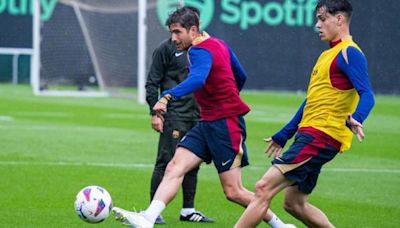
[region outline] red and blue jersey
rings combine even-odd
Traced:
[[[188,52],[189,64],[189,74],[186,80],[170,90],[164,91],[162,95],[171,94],[174,99],[178,99],[182,96],[194,92],[196,100],[200,107],[201,119],[205,121],[211,121],[238,115],[243,115],[251,110],[242,100],[238,94],[247,79],[247,75],[234,53],[229,48],[223,41],[210,36],[204,32],[200,37],[196,38]]]

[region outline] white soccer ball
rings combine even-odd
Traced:
[[[88,186],[84,188],[77,194],[76,199],[74,204],[76,213],[80,218],[86,222],[91,223],[97,223],[101,222],[108,217],[112,208],[112,199],[110,195],[104,188],[97,186]]]

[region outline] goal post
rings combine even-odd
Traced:
[[[146,0],[139,0],[139,4],[138,25],[138,76],[138,101],[141,105],[145,103],[145,97],[146,91],[145,91],[146,69],[146,37],[147,31],[146,22],[147,8],[147,4]]]
[[[39,22],[39,26],[35,26],[35,31],[39,38],[34,40],[40,40],[35,47],[40,46],[35,50],[40,50],[36,56],[38,61],[32,61],[32,86],[35,94],[41,95],[62,96],[107,96],[112,95],[133,96],[137,97],[130,88],[138,87],[138,65],[137,61],[138,49],[138,4],[137,0],[59,0],[50,19],[46,21]],[[40,15],[40,7],[35,7],[34,15]]]
[[[163,17],[172,10],[185,4],[183,0],[64,0],[58,0],[51,17],[45,21],[40,21],[40,0],[35,0],[33,35],[34,57],[31,63],[31,82],[34,93],[38,95],[65,96],[102,96],[117,95],[135,97],[140,104],[145,103],[145,87],[147,72],[151,63],[152,53],[163,40],[167,39],[170,35],[164,24]],[[160,17],[160,12],[167,13]],[[169,5],[165,7],[166,1]]]
[[[35,95],[39,95],[39,89],[40,83],[39,79],[40,69],[40,0],[33,0],[32,29],[32,48],[31,63],[31,67],[30,80],[34,96]]]

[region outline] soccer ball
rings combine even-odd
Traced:
[[[110,195],[104,188],[97,186],[88,186],[84,188],[77,194],[76,199],[74,204],[75,210],[77,214],[80,218],[86,222],[91,223],[98,223],[102,221],[107,218],[112,208],[112,199]]]

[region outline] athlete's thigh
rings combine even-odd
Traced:
[[[271,166],[263,176],[257,183],[259,185],[268,192],[274,195],[284,189],[284,188],[294,183],[290,180],[286,178],[278,168],[274,166]]]
[[[301,205],[307,202],[309,194],[301,192],[298,187],[298,186],[293,185],[295,186],[289,186],[285,188],[285,201],[290,202],[294,204],[298,204]]]
[[[237,167],[221,173],[219,173],[219,176],[222,187],[225,189],[228,188],[237,187],[241,187],[242,185],[241,167]]]
[[[190,150],[183,147],[178,147],[173,158],[172,159],[167,168],[172,170],[181,174],[184,174],[197,167],[204,161],[192,152]]]

